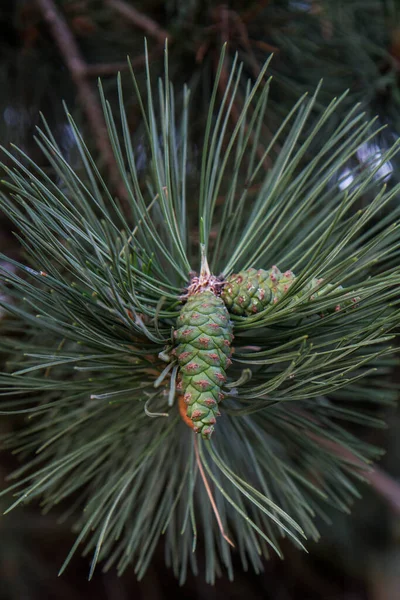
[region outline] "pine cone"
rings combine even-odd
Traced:
[[[261,269],[257,270],[253,268],[246,270],[228,277],[221,296],[225,304],[230,312],[236,315],[243,316],[248,316],[256,314],[265,309],[268,305],[276,303],[289,288],[295,278],[293,272],[289,270],[283,273],[274,265],[269,271]]]
[[[175,333],[175,338],[178,344],[174,352],[177,357],[180,368],[180,380],[178,389],[184,394],[184,401],[187,405],[187,416],[192,420],[194,432],[201,433],[203,438],[209,439],[213,433],[217,415],[219,417],[218,404],[223,398],[222,386],[226,380],[226,370],[230,364],[232,333],[232,325],[229,318],[229,314],[222,300],[214,295],[211,291],[206,290],[191,296],[183,307],[177,321],[178,327]]]
[[[295,279],[294,273],[289,270],[283,273],[274,265],[270,270],[257,269],[252,268],[230,276],[227,279],[221,295],[224,302],[230,312],[240,316],[250,316],[256,314],[265,309],[268,305],[276,303],[286,292]],[[329,283],[318,288],[308,299],[313,300],[320,298],[330,291],[340,291],[344,289],[342,285],[336,286]],[[349,294],[348,298],[342,300],[340,304],[334,304],[326,309],[327,314],[352,306],[360,299]],[[303,287],[292,299],[297,300],[322,283],[323,278],[314,278]]]

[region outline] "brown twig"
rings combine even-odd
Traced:
[[[219,513],[218,509],[216,505],[207,479],[203,468],[199,454],[197,437],[194,433],[194,446],[197,464],[207,493],[213,510],[220,530],[221,534],[226,541],[233,547],[235,547],[233,542],[230,539],[225,532]]]
[[[262,51],[270,53],[276,54],[281,51],[278,47],[267,43],[267,42],[260,40],[253,40],[253,39],[249,41],[255,46],[262,50]]]
[[[252,70],[255,81],[259,75],[261,69],[259,64],[252,49],[248,33],[248,30],[245,24],[237,12],[230,10],[229,14],[236,31],[238,35],[239,40],[244,48],[247,54],[247,59]]]
[[[331,440],[322,437],[308,430],[307,435],[321,445],[342,458],[355,467],[362,476],[371,486],[379,496],[381,496],[394,511],[400,513],[400,483],[394,479],[377,466],[371,467],[365,462],[353,454],[350,450]],[[297,408],[291,408],[292,412],[299,414],[316,424],[321,425],[318,419],[310,415],[304,410]]]
[[[269,0],[259,0],[258,2],[254,2],[254,5],[240,15],[242,21],[246,23],[255,20],[255,19],[266,7],[269,3]]]
[[[365,476],[368,481],[377,493],[386,500],[393,510],[400,513],[400,484],[386,473],[377,467],[376,467],[371,471],[366,473]]]
[[[85,75],[88,77],[92,77],[105,76],[112,75],[119,72],[127,70],[129,67],[128,61],[123,62],[108,63],[86,64],[85,67]],[[130,63],[133,69],[144,66],[146,63],[146,56],[147,55],[143,54],[130,60]],[[157,51],[154,51],[148,54],[149,61],[157,54]],[[160,54],[161,47],[158,52]]]
[[[337,455],[342,457],[360,469],[363,477],[371,486],[389,505],[396,512],[400,513],[400,483],[395,480],[381,469],[375,466],[371,469],[367,471],[366,464],[347,449],[331,441],[323,439],[318,436],[313,435],[311,436],[324,446],[332,450]]]
[[[84,72],[86,77],[93,77],[106,76],[110,75],[126,70],[129,66],[127,62],[122,63],[117,62],[115,63],[107,63],[89,64],[84,66]]]
[[[170,42],[172,38],[167,31],[162,28],[153,20],[122,0],[105,0],[108,6],[130,21],[135,25],[157,40],[158,42],[163,44],[167,38]]]
[[[98,149],[108,169],[111,180],[114,184],[121,198],[126,198],[126,190],[121,181],[107,133],[102,111],[98,98],[87,79],[88,68],[81,54],[77,44],[63,16],[56,7],[53,0],[35,0],[45,20],[67,66],[78,91],[78,96],[86,116]]]
[[[319,18],[322,37],[327,41],[331,41],[333,34],[333,25],[332,20],[329,19],[324,8],[321,3],[321,0],[312,0],[311,5],[311,9],[310,13],[315,15]]]
[[[221,39],[223,43],[229,41],[230,25],[233,31],[237,31],[237,21],[231,16],[235,13],[222,4],[218,9],[214,11],[214,17],[219,24],[221,33]],[[226,90],[229,78],[228,68],[226,62],[228,57],[225,57],[222,65],[220,77],[218,84],[218,91],[222,99]],[[257,144],[256,153],[259,159],[263,161],[264,168],[268,171],[271,166],[271,160],[269,156],[264,157],[265,149],[259,144]],[[241,111],[235,99],[233,99],[230,111],[230,116],[235,126],[240,119]],[[239,99],[239,104],[243,106],[244,101],[238,89],[235,96]],[[219,61],[219,57],[216,53],[214,63],[216,72],[217,65]],[[249,139],[254,143],[254,136],[252,132]],[[243,33],[241,30],[238,35],[243,38]],[[245,124],[244,128],[247,132],[247,127]],[[231,93],[229,93],[229,99],[231,99]],[[257,77],[259,70],[255,76]]]
[[[227,87],[229,76],[225,60],[221,70],[220,78],[218,82],[218,88],[221,98],[223,98]],[[259,159],[263,161],[263,166],[267,172],[271,166],[271,160],[269,156],[264,157],[265,149],[259,144],[257,144],[256,153]],[[230,116],[235,127],[240,118],[241,111],[235,100],[232,103],[230,110]],[[236,91],[236,96],[243,106],[243,99],[239,91]],[[250,136],[250,140],[254,143],[254,135],[251,131]],[[216,55],[215,60],[215,68],[219,59]],[[246,132],[248,131],[247,125],[243,125]],[[231,94],[228,95],[231,99]]]

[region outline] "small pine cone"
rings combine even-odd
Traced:
[[[283,296],[295,279],[293,272],[289,270],[283,273],[274,265],[270,270],[257,269],[251,268],[228,277],[222,292],[221,297],[230,312],[236,315],[243,316],[250,316],[258,313],[263,310],[269,305],[274,304]]]
[[[230,276],[226,280],[221,296],[229,311],[233,314],[241,316],[250,316],[259,313],[269,305],[274,304],[284,295],[295,280],[295,274],[289,270],[283,273],[274,265],[270,270],[257,269],[252,268]],[[324,279],[314,278],[298,292],[292,299],[298,300],[305,296],[310,290],[321,285],[310,297],[310,301],[320,298],[332,291],[342,291],[344,286],[336,286],[332,284],[320,285]],[[355,305],[361,299],[350,294],[339,304],[332,303],[332,307],[326,308],[326,315]]]
[[[174,352],[177,357],[179,365],[180,387],[183,398],[187,406],[187,415],[193,423],[194,432],[201,434],[203,438],[209,439],[214,431],[214,425],[219,414],[218,404],[223,397],[222,387],[226,379],[226,370],[230,364],[231,344],[233,338],[232,327],[228,312],[222,300],[210,291],[206,290],[189,297],[187,302],[183,307],[178,318],[175,334],[177,345]]]

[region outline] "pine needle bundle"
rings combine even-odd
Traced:
[[[222,52],[204,133],[198,177],[189,152],[190,94],[185,88],[183,110],[176,113],[167,60],[156,98],[147,64],[147,96],[142,98],[132,69],[130,74],[146,131],[146,144],[135,148],[129,128],[122,84],[118,78],[119,107],[112,107],[99,87],[110,142],[128,200],[113,197],[71,115],[67,118],[80,156],[81,170],[71,167],[44,120],[36,141],[51,167],[51,173],[38,167],[23,151],[3,149],[7,157],[1,207],[14,224],[26,257],[2,272],[3,307],[9,315],[2,320],[1,350],[9,359],[0,379],[3,415],[19,413],[27,417],[24,425],[4,442],[21,456],[21,466],[13,475],[7,493],[16,495],[12,507],[39,498],[44,512],[59,504],[76,522],[77,539],[63,566],[64,570],[77,548],[93,556],[90,575],[98,562],[121,573],[130,566],[142,577],[162,536],[167,562],[183,583],[189,568],[197,573],[196,542],[201,537],[208,582],[225,570],[233,578],[232,554],[237,553],[244,567],[260,572],[271,551],[281,555],[280,540],[288,536],[298,548],[319,536],[314,519],[324,517],[328,504],[346,512],[358,493],[355,483],[380,451],[356,436],[361,426],[383,426],[378,409],[394,400],[397,392],[384,381],[393,364],[393,339],[400,320],[398,289],[400,281],[397,187],[389,190],[376,179],[380,169],[398,150],[397,144],[369,169],[354,170],[351,185],[339,185],[336,176],[361,145],[379,133],[374,123],[365,121],[357,106],[349,112],[315,156],[308,150],[346,96],[333,100],[316,121],[310,118],[318,93],[300,98],[267,145],[262,140],[270,84],[266,63],[254,85],[248,84],[243,106],[232,129],[229,118],[236,92],[243,81],[242,66],[235,60],[221,101],[217,93],[224,57]],[[243,290],[254,300],[255,311],[230,311],[228,286],[241,274],[238,296],[230,303],[238,307]],[[366,207],[358,209],[365,193],[375,196]],[[148,167],[143,181],[143,154]]]

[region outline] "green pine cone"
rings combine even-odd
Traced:
[[[234,315],[245,316],[255,315],[263,310],[270,304],[274,304],[285,294],[296,278],[295,274],[291,271],[282,272],[274,265],[268,272],[263,269],[248,269],[227,278],[221,297],[229,311]],[[360,299],[349,294],[349,297],[326,309],[327,314],[354,306]],[[320,298],[330,291],[339,291],[345,289],[340,285],[336,286],[328,283],[311,294],[310,300]],[[298,300],[313,288],[320,284],[323,280],[315,277],[294,296],[294,300]]]
[[[184,401],[187,405],[187,416],[193,423],[193,428],[196,433],[201,433],[203,438],[209,439],[214,431],[214,425],[219,414],[218,403],[223,399],[222,386],[226,380],[226,370],[230,364],[231,344],[233,338],[232,327],[228,312],[222,300],[207,290],[189,297],[187,302],[183,307],[177,321],[178,328],[175,332],[175,338],[178,345],[174,351],[180,367],[179,389],[183,394]]]
[[[295,278],[294,274],[289,270],[283,273],[274,265],[270,270],[257,269],[251,268],[228,277],[222,292],[221,297],[230,312],[236,315],[243,316],[250,316],[256,314],[265,309],[268,305],[276,303],[289,288]]]

